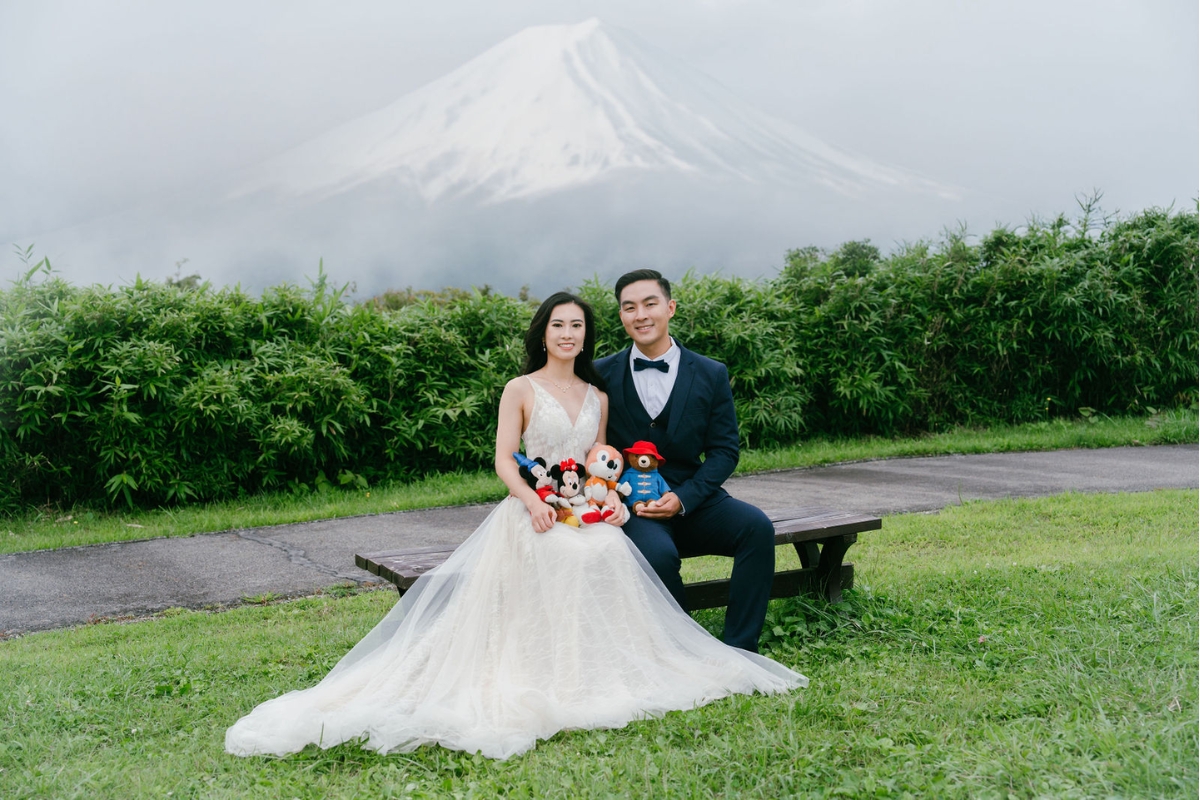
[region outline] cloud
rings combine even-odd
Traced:
[[[1102,187],[1110,205],[1124,209],[1188,202],[1197,195],[1197,9],[1195,4],[1092,2],[867,3],[663,2],[522,2],[500,5],[460,1],[421,6],[378,2],[280,4],[218,0],[202,4],[76,2],[0,5],[0,197],[0,239],[47,243],[49,231],[102,229],[103,219],[144,214],[206,198],[232,176],[426,84],[529,24],[574,22],[594,15],[619,25],[702,70],[754,105],[848,152],[962,188],[965,205],[953,218],[938,218],[940,198],[901,218],[877,219],[849,208],[839,228],[880,241],[935,235],[940,226],[964,217],[975,229],[1072,208],[1075,194]],[[136,272],[170,274],[175,260],[191,253],[167,246],[150,253],[132,245],[108,263],[79,241],[52,254],[81,279],[113,280]],[[147,242],[166,234],[150,215],[145,217]],[[278,262],[271,275],[303,270]]]

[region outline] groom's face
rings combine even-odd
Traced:
[[[620,300],[620,317],[626,332],[644,354],[656,359],[670,348],[669,321],[675,314],[676,302],[666,298],[656,280],[644,280],[629,284],[622,290]]]

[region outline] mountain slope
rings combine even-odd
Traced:
[[[849,195],[877,185],[949,195],[953,192],[916,176],[850,156],[746,104],[714,80],[620,29],[591,20],[575,25],[537,26],[521,31],[452,72],[376,112],[347,123],[267,163],[233,194],[240,196],[265,191],[315,201],[381,180],[413,189],[428,203],[469,195],[487,204],[544,194],[634,172],[684,174],[754,182],[815,183]]]

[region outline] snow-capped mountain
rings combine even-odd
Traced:
[[[593,19],[574,25],[536,26],[519,32],[450,73],[378,111],[349,122],[263,165],[233,193],[238,197],[265,191],[317,201],[382,180],[412,188],[428,203],[469,195],[487,204],[541,195],[633,173],[670,173],[755,182],[803,182],[850,194],[869,188],[885,186],[951,195],[952,191],[911,174],[851,156],[743,102],[716,81],[625,31]]]
[[[311,272],[321,257],[336,276],[370,293],[407,285],[431,289],[487,283],[509,293],[526,283],[540,295],[596,277],[610,279],[636,264],[678,275],[689,269],[758,276],[775,272],[788,249],[872,236],[882,244],[926,232],[959,214],[954,191],[910,173],[849,154],[751,106],[718,82],[624,30],[591,20],[576,25],[531,27],[512,36],[452,72],[373,113],[350,121],[245,173],[215,179],[224,189],[171,202],[149,197],[141,206],[36,238],[58,264],[111,265],[126,279],[134,274],[165,275],[183,258],[207,279],[261,288]]]

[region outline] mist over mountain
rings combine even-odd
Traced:
[[[490,203],[541,195],[630,173],[678,174],[760,182],[806,182],[849,194],[883,186],[931,190],[952,198],[955,192],[905,173],[852,157],[752,108],[713,80],[624,31],[592,19],[576,25],[531,27],[504,41],[453,72],[377,112],[348,123],[268,163],[240,193],[266,189],[311,199],[342,193],[375,181],[389,180],[416,190],[427,203],[464,197]]]
[[[910,172],[845,152],[752,107],[713,79],[623,30],[592,20],[577,24],[526,28],[441,78],[370,114],[350,121],[242,174],[228,176],[225,189],[203,197],[149,199],[146,205],[39,238],[39,249],[71,264],[116,264],[123,278],[164,276],[179,259],[207,279],[257,289],[304,273],[313,274],[319,257],[335,279],[355,282],[361,295],[409,285],[419,288],[489,284],[509,293],[528,283],[537,295],[580,283],[595,274],[607,279],[635,266],[652,266],[677,275],[689,268],[746,275],[773,274],[788,248],[873,235],[880,244],[929,233],[958,216],[962,192]]]

